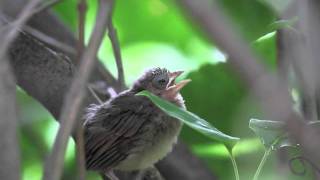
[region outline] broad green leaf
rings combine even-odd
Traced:
[[[290,142],[288,138],[287,134],[284,130],[284,126],[285,126],[284,122],[278,121],[267,120],[251,119],[249,123],[249,126],[261,140],[266,149],[269,149],[276,150],[283,147],[292,146],[296,146]]]
[[[247,92],[240,80],[233,70],[225,63],[219,63],[217,64],[204,64],[199,68],[188,73],[185,78],[192,79],[192,82],[182,89],[181,93],[185,101],[186,106],[188,110],[196,114],[207,121],[218,129],[226,134],[231,134],[238,137],[249,137],[251,134],[250,130],[247,124],[250,117],[255,116],[259,117],[263,114],[257,113],[258,106],[254,105],[250,102],[246,100]],[[234,179],[231,169],[231,163],[219,157],[218,155],[212,154],[211,156],[203,159],[221,179]],[[206,137],[190,128],[184,126],[181,135],[182,140],[189,146],[191,147],[198,144],[219,144],[218,142]],[[199,155],[196,151],[195,154]],[[234,151],[236,147],[232,150]]]
[[[180,120],[190,127],[196,130],[201,133],[210,137],[225,144],[228,148],[233,147],[240,139],[240,138],[227,135],[223,133],[208,123],[208,122],[194,114],[175,105],[159,97],[154,95],[151,93],[147,91],[143,91],[137,94],[140,95],[146,96],[156,105],[170,116],[171,116]]]

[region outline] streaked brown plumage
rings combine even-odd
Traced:
[[[165,69],[155,68],[144,73],[134,84],[132,88],[123,92],[101,105],[93,105],[88,108],[87,118],[84,125],[85,129],[85,145],[86,163],[87,169],[107,173],[115,169],[127,171],[144,169],[151,166],[171,151],[173,145],[176,141],[182,125],[180,121],[170,117],[163,112],[158,108],[147,98],[143,96],[136,96],[137,93],[143,90],[147,90],[179,106],[184,108],[184,102],[178,91],[190,81],[186,80],[175,85],[175,80],[182,72],[180,71],[171,73]]]

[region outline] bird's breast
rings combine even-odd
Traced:
[[[130,155],[122,162],[116,167],[116,169],[128,171],[143,169],[150,167],[158,161],[165,157],[168,153],[172,151],[173,145],[177,142],[177,138],[181,129],[182,123],[178,120],[171,117],[163,113],[159,113],[156,117],[153,117],[150,121],[154,122],[144,127],[148,135],[144,136],[143,135],[145,143],[141,146],[136,148],[139,150],[135,153]]]

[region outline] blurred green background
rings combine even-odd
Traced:
[[[219,49],[209,42],[198,26],[190,21],[180,7],[171,0],[116,0],[113,20],[119,35],[124,66],[126,81],[128,86],[147,68],[156,66],[165,67],[171,70],[186,70],[185,76],[193,80],[182,92],[188,109],[205,119],[222,131],[231,135],[241,137],[241,142],[234,148],[239,167],[241,179],[250,179],[253,175],[263,154],[263,147],[258,139],[248,127],[248,120],[253,117],[264,119],[263,114],[259,111],[259,107],[249,95],[250,91],[242,82],[240,78],[225,63],[228,58]],[[19,106],[20,128],[20,140],[22,149],[23,169],[23,180],[37,180],[41,178],[43,162],[52,145],[57,131],[58,125],[49,113],[38,103],[18,88],[17,93]],[[276,20],[276,10],[263,0],[219,0],[220,4],[232,21],[235,29],[245,38],[255,52],[260,55],[263,62],[272,70],[276,68],[276,34],[273,30],[272,25]],[[232,168],[226,149],[221,145],[186,127],[182,131],[181,139],[188,145],[196,155],[202,159],[219,179],[234,179]],[[77,15],[76,0],[67,0],[54,7],[56,13],[67,26],[76,34],[77,28]],[[262,172],[261,179],[306,179],[306,176],[300,177],[293,175],[290,171],[282,170],[278,162],[276,153],[273,153]],[[106,36],[99,53],[100,59],[116,77],[117,73],[110,42]],[[70,139],[65,160],[65,169],[63,179],[75,179],[75,167],[74,142]],[[86,28],[87,41],[95,21],[95,14],[98,2],[90,0],[88,4],[88,10]],[[94,173],[88,173],[88,180],[101,179]]]

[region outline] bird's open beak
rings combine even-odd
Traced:
[[[172,79],[172,78],[175,79],[183,73],[185,71],[176,71],[174,72],[170,72],[169,74],[169,78]]]
[[[165,93],[167,97],[173,97],[177,95],[181,89],[185,86],[190,82],[192,81],[189,79],[183,80],[177,83],[175,83],[176,78],[184,72],[182,71],[174,71],[176,72],[169,73],[169,81],[168,85],[166,89],[166,93]]]

